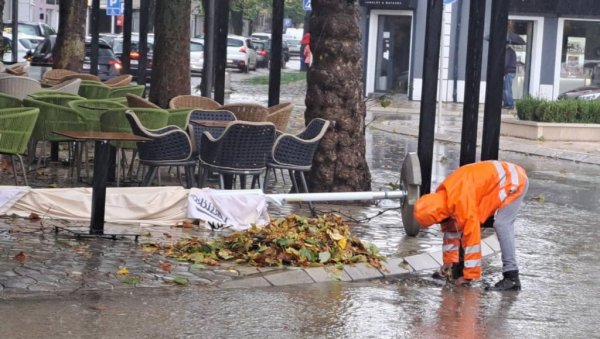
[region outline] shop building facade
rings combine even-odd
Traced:
[[[510,2],[508,30],[523,38],[524,44],[510,45],[517,53],[518,67],[513,89],[514,96],[518,99],[528,95],[549,99],[556,99],[560,93],[581,86],[600,84],[600,1],[590,0],[514,0]],[[427,9],[427,0],[360,0],[362,41],[364,47],[365,95],[389,93],[404,95],[411,100],[420,100],[422,95],[423,62]],[[469,0],[458,0],[444,6],[440,51],[440,64],[438,95],[443,102],[462,102],[464,98],[464,85],[467,50],[469,10]],[[480,102],[484,102],[488,43],[486,39],[484,45]],[[485,20],[484,36],[489,36],[489,19]],[[491,3],[487,0],[486,18],[490,17]]]

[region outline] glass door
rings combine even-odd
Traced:
[[[382,92],[407,93],[409,81],[409,69],[412,17],[400,15],[380,15],[378,19],[376,60],[375,71],[375,92]]]
[[[517,70],[515,78],[513,82],[513,95],[514,99],[521,99],[529,93],[530,83],[532,46],[534,21],[528,20],[509,20],[508,27],[508,31],[519,35],[525,42],[525,44],[513,44],[511,47],[515,50],[517,57]]]

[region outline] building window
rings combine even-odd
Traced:
[[[600,21],[591,21],[565,20],[564,23],[562,42],[559,93],[561,93],[581,86],[585,86],[593,84],[600,84]]]

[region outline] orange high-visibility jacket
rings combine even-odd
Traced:
[[[444,263],[458,263],[458,246],[462,245],[465,255],[465,266],[463,274],[466,279],[478,279],[481,275],[481,265],[480,226],[499,209],[511,203],[523,193],[528,179],[525,170],[520,166],[503,161],[484,161],[460,167],[445,179],[434,193],[422,196],[415,204],[414,215],[417,221],[425,228],[449,218],[456,220],[456,230],[445,230],[443,248],[444,256]]]

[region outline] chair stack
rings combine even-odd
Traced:
[[[230,104],[222,105],[218,110],[225,110],[230,111],[235,114],[237,120],[247,121],[252,122],[265,122],[269,112],[267,108],[263,106],[257,104],[243,103],[238,104]]]
[[[39,114],[39,108],[24,107],[19,108],[8,108],[0,109],[0,154],[10,155],[11,159],[16,156],[20,163],[25,186],[29,185],[27,178],[26,169],[22,156],[26,151]],[[11,161],[13,171],[15,178],[15,184],[18,185],[17,172],[15,168],[14,161]]]

